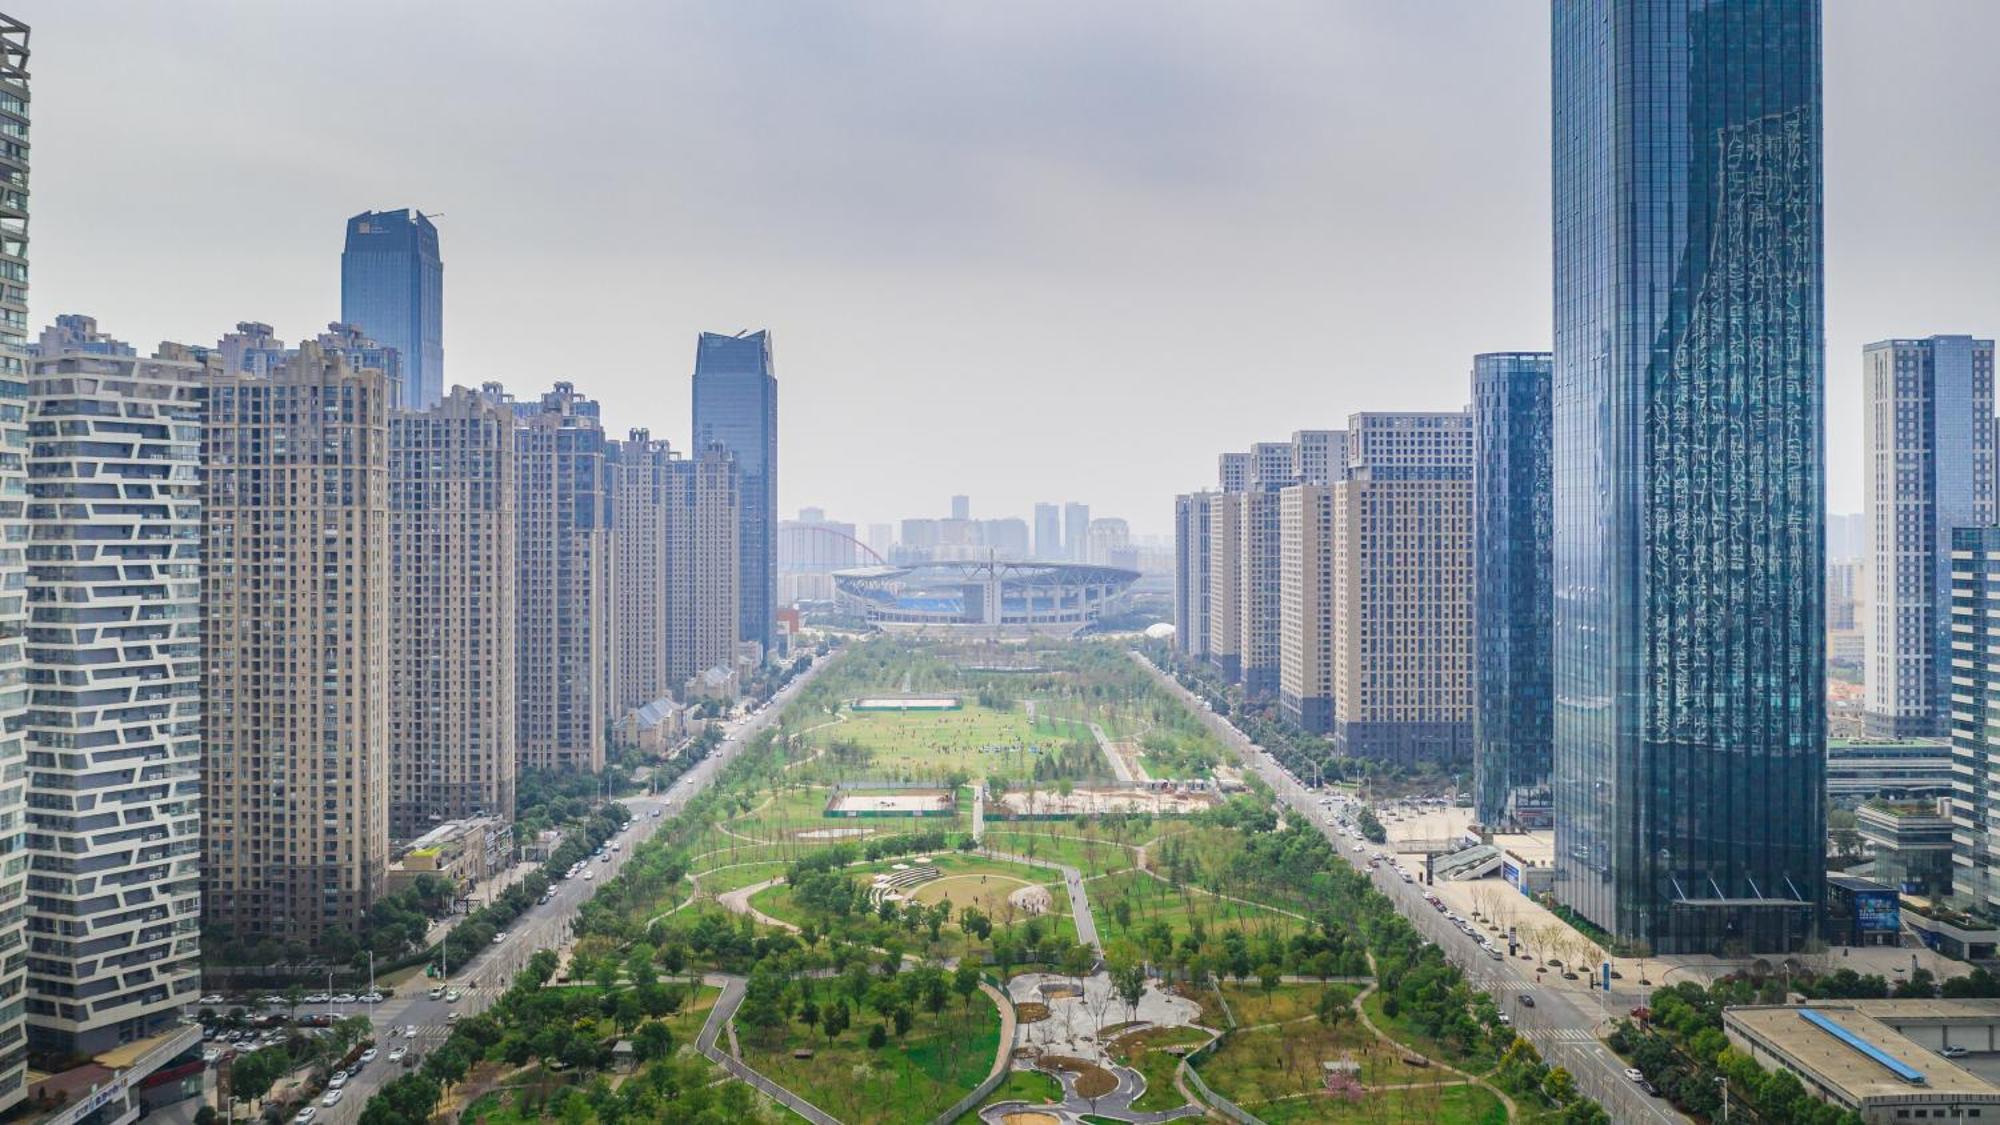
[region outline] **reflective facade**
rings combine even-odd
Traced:
[[[1989,917],[2000,914],[2000,881],[1995,878],[1995,861],[2000,853],[2000,704],[2000,621],[1990,608],[2000,601],[2000,527],[1960,528],[1950,533],[1950,661],[1953,671],[1951,705],[1952,841],[1952,890],[1954,903]]]
[[[1475,355],[1472,373],[1474,464],[1473,515],[1473,742],[1477,817],[1484,825],[1547,828],[1553,819],[1550,780],[1552,748],[1552,468],[1551,355],[1512,352]]]
[[[1820,6],[1815,0],[1560,0],[1552,5],[1555,271],[1555,894],[1593,922],[1662,953],[1792,949],[1811,936],[1824,879],[1823,340]]]
[[[437,230],[428,217],[418,211],[404,209],[387,212],[365,212],[349,218],[341,261],[341,321],[401,354],[403,385],[397,407],[419,411],[439,403],[443,388],[442,311],[442,265]]]
[[[22,947],[28,855],[24,849],[25,741],[22,729],[28,699],[26,651],[26,544],[29,528],[25,520],[27,423],[26,316],[28,282],[29,76],[29,27],[10,17],[0,14],[0,1110],[25,1097],[26,1049],[23,998],[25,960]]]
[[[719,443],[734,457],[738,472],[740,515],[739,639],[757,641],[769,652],[775,630],[776,582],[778,384],[775,376],[770,335],[762,330],[742,335],[700,334],[693,383],[694,447],[700,449]]]

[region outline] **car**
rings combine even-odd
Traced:
[[[317,1106],[307,1105],[293,1119],[294,1125],[306,1125],[316,1118],[318,1110]]]
[[[456,1003],[461,999],[461,995],[460,991],[454,988],[446,992],[444,998],[447,1003]]]
[[[1533,996],[1527,993],[1522,993],[1519,998],[1521,1005],[1531,1008],[1535,1007],[1536,1003]]]
[[[374,1047],[370,1047],[363,1050],[359,1058],[360,1064],[365,1064],[374,1061],[378,1056],[378,1050]]]
[[[412,1024],[404,1027],[403,1033],[405,1038],[412,1039],[416,1037],[417,1033],[417,1026]]]
[[[378,991],[371,991],[360,996],[361,1001],[367,1003],[380,1003],[385,999],[385,995]]]
[[[664,809],[658,808],[654,808],[650,815],[654,818],[660,818],[663,814]]]
[[[402,1060],[409,1052],[409,1048],[405,1045],[398,1045],[390,1049],[388,1057],[390,1062],[397,1062]]]
[[[447,1019],[447,1024],[456,1024],[460,1020],[462,1013],[457,1011],[453,1011],[448,1014]]]
[[[339,1004],[351,1004],[357,1002],[357,997],[353,994],[343,993],[333,997],[331,1002]]]
[[[612,857],[608,852],[600,856],[600,862],[607,864],[611,862]]]
[[[1659,1097],[1659,1090],[1649,1081],[1642,1080],[1638,1084],[1641,1091],[1649,1097]]]
[[[346,1071],[342,1070],[337,1070],[330,1077],[328,1083],[328,1088],[335,1090],[343,1088],[347,1082],[349,1077]]]
[[[331,1108],[339,1104],[342,1099],[344,1092],[343,1090],[336,1088],[328,1091],[321,1100],[321,1105],[328,1108]]]
[[[594,872],[587,870],[583,872],[582,876],[584,880],[589,881],[594,879]]]
[[[263,997],[260,1002],[263,1006],[270,1007],[283,1007],[288,1006],[288,1002],[283,996],[274,994]]]
[[[225,999],[222,995],[213,994],[201,997],[198,1003],[202,1005],[213,1006],[225,1003]]]
[[[441,985],[432,987],[427,993],[427,998],[431,1000],[438,1000],[443,999],[446,991],[445,987]]]
[[[1940,1053],[1943,1057],[1950,1058],[1960,1058],[1970,1053],[1969,1049],[1965,1047],[1957,1045],[1948,1045],[1940,1049]]]
[[[215,1047],[204,1048],[201,1056],[204,1063],[213,1064],[220,1060],[222,1056],[222,1049]]]
[[[1511,1025],[1511,1016],[1504,1012],[1497,1013],[1497,1021],[1502,1025]]]
[[[1644,1080],[1645,1076],[1639,1069],[1629,1067],[1624,1069],[1623,1074],[1629,1080],[1636,1083]]]
[[[307,1004],[322,1004],[330,1001],[330,995],[324,992],[308,994],[303,998],[303,1002]]]

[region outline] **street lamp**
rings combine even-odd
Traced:
[[[1723,1114],[1722,1118],[1724,1125],[1729,1121],[1729,1097],[1727,1077],[1723,1075],[1716,1075],[1713,1080],[1721,1092]]]

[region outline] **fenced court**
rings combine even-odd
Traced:
[[[829,796],[822,815],[831,818],[911,818],[952,817],[957,811],[956,793],[940,788],[886,787],[848,785],[839,787]]]
[[[963,706],[963,700],[950,696],[880,696],[856,699],[849,704],[850,710],[858,712],[939,712],[960,710]]]
[[[1220,804],[1220,798],[1213,788],[1203,785],[1099,786],[1075,787],[1066,795],[1055,789],[1026,790],[1015,784],[996,801],[989,800],[984,813],[989,820],[1051,820],[1112,813],[1143,814],[1158,817],[1192,816]]]

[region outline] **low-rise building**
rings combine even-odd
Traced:
[[[632,710],[618,720],[613,726],[612,739],[615,746],[653,755],[663,754],[677,746],[688,734],[687,709],[671,698],[655,700]]]
[[[1846,808],[1869,799],[1909,800],[1953,793],[1952,750],[1949,740],[1929,738],[1863,738],[1829,739],[1826,760],[1826,783],[1829,802]]]
[[[431,874],[447,878],[460,888],[468,888],[506,869],[512,864],[513,835],[511,823],[499,817],[477,817],[443,823],[415,840],[388,868],[387,889],[393,894],[412,884],[420,874]]]
[[[1952,825],[1949,799],[1905,802],[1871,801],[1856,810],[1856,827],[1861,838],[1874,854],[1874,879],[1903,893],[1940,898],[1952,893]]]
[[[1842,1001],[1800,1006],[1742,1006],[1723,1011],[1724,1029],[1732,1045],[1763,1066],[1792,1071],[1812,1096],[1854,1112],[1871,1125],[1902,1125],[1916,1118],[1962,1121],[2000,1116],[2000,1088],[1936,1053],[1945,1045],[1964,1045],[1973,1050],[1994,1050],[1995,1025],[2000,1025],[2000,1001]]]

